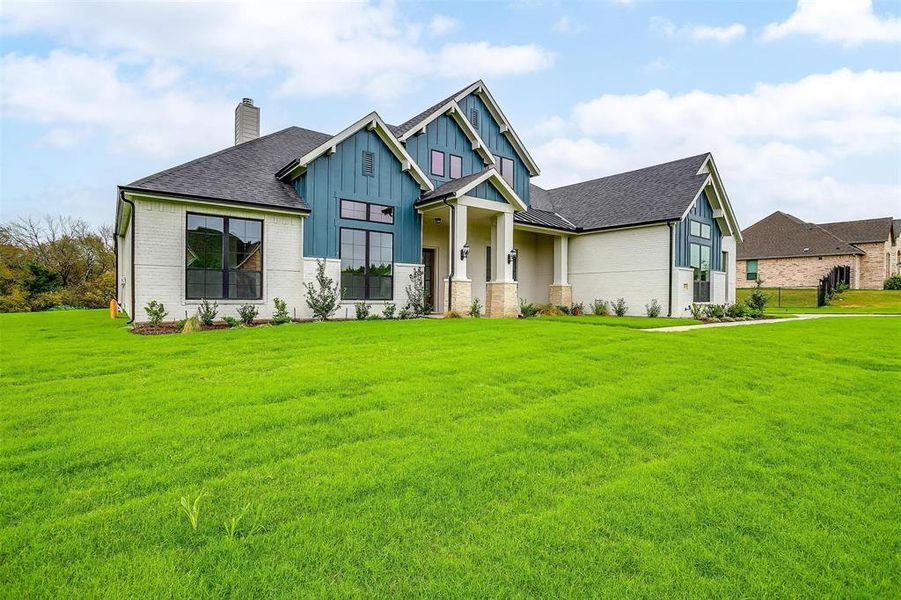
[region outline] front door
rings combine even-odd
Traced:
[[[423,271],[425,294],[425,301],[434,311],[435,307],[434,273],[435,269],[435,249],[422,249],[422,260],[424,267]]]

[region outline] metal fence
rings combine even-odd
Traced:
[[[833,296],[840,283],[846,290],[850,285],[850,280],[851,270],[850,266],[835,266],[820,281],[817,288],[817,307],[825,306]]]
[[[772,308],[813,308],[817,306],[817,288],[811,287],[802,288],[800,287],[764,287],[763,290],[769,299],[767,307]],[[740,288],[736,291],[738,300],[745,300],[756,288]]]

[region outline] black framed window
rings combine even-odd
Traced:
[[[711,247],[705,245],[690,243],[690,265],[693,269],[694,289],[694,301],[699,302],[710,302],[710,296]]]
[[[186,225],[186,244],[185,249],[186,281],[185,294],[187,299],[218,299],[257,300],[262,298],[263,245],[262,241],[263,223],[259,220],[188,213]]]
[[[394,207],[380,204],[362,202],[343,199],[340,202],[340,217],[344,219],[366,221],[388,224],[394,224]]]
[[[746,280],[751,281],[756,281],[758,277],[758,260],[746,260]]]
[[[512,186],[514,185],[514,163],[512,159],[497,155],[493,155],[495,162],[496,169],[505,180]]]
[[[491,272],[491,246],[486,246],[486,282],[490,282],[492,273]]]
[[[430,171],[432,175],[444,177],[445,173],[445,156],[444,152],[437,150],[431,150],[430,159]]]
[[[452,179],[457,179],[462,177],[462,157],[454,154],[449,154],[449,177]]]
[[[340,228],[341,285],[343,300],[390,300],[393,296],[393,233],[346,228]]]

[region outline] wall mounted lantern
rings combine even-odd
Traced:
[[[510,251],[507,255],[507,261],[509,265],[511,263],[517,258],[518,254],[518,249],[514,248],[510,250]]]
[[[466,260],[468,256],[470,251],[470,247],[467,241],[463,246],[460,251],[460,259],[461,261]]]

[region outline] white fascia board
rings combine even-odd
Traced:
[[[530,232],[563,237],[570,237],[577,234],[573,231],[562,230],[531,224],[527,224],[514,221],[514,230]]]
[[[514,213],[515,211],[514,207],[508,203],[503,203],[470,196],[462,196],[456,201],[458,205],[460,205],[494,211],[508,213]]]
[[[401,163],[403,170],[409,172],[423,191],[434,191],[434,185],[407,152],[405,148],[391,132],[381,118],[376,112],[372,112],[301,157],[297,166],[291,173],[292,178],[299,176],[305,171],[308,164],[324,154],[333,154],[337,146],[362,129],[375,132]]]
[[[412,137],[426,132],[428,125],[442,115],[446,115],[454,119],[471,143],[473,148],[483,159],[486,166],[494,164],[494,160],[492,155],[477,132],[463,113],[456,100],[451,100],[433,111],[421,121],[413,126],[398,138],[400,142],[405,142]]]
[[[134,201],[163,201],[184,204],[201,204],[220,207],[228,209],[280,214],[303,218],[308,216],[309,211],[283,210],[276,207],[235,202],[217,201],[213,199],[208,199],[189,197],[170,196],[165,194],[149,192],[145,193],[139,192],[126,191],[124,196],[128,199]]]
[[[708,154],[707,158],[702,165],[701,172],[706,172],[710,174],[709,183],[716,195],[716,199],[724,213],[724,219],[737,242],[743,242],[742,235],[730,201],[723,185],[717,168],[713,159],[712,154]]]
[[[507,202],[518,211],[523,211],[527,210],[527,206],[508,183],[501,176],[495,168],[491,168],[483,174],[455,192],[453,196],[457,200],[485,181],[491,181],[495,186]]]
[[[492,116],[499,124],[501,133],[510,141],[517,153],[527,166],[531,176],[540,176],[540,170],[534,160],[500,108],[483,81],[479,80],[459,93],[454,100],[459,101],[474,92],[482,99]]]

